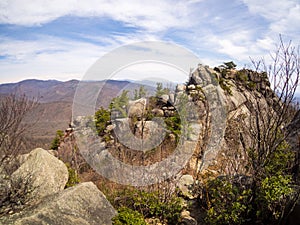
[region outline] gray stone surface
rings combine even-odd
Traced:
[[[189,198],[193,198],[193,197],[190,191],[191,186],[194,184],[194,180],[192,176],[187,174],[188,175],[183,175],[179,180],[178,187],[182,193],[183,195],[184,196]]]
[[[186,87],[184,84],[178,84],[176,87],[176,91],[179,92],[185,91]]]
[[[46,198],[38,205],[32,209],[21,212],[8,217],[4,217],[0,218],[0,224],[29,225],[51,224],[52,225],[100,225],[112,224],[111,220],[116,214],[116,212],[105,197],[92,182],[86,182],[67,189],[59,193]]]
[[[64,189],[65,185],[68,180],[68,171],[64,163],[52,155],[47,151],[41,148],[38,148],[33,150],[27,155],[19,169],[14,172],[12,176],[13,179],[18,179],[19,177],[26,178],[30,175],[32,180],[32,184],[34,189],[32,194],[34,195],[36,200],[40,199],[48,195],[56,193]]]
[[[163,102],[167,103],[169,100],[169,95],[167,94],[165,94],[160,97],[161,98]]]
[[[298,111],[295,116],[291,123],[288,127],[289,132],[291,133],[288,139],[288,141],[293,150],[298,151],[299,153],[300,141],[300,111]]]
[[[169,99],[170,103],[172,103],[173,104],[175,100],[175,96],[172,92],[170,95],[169,93]]]
[[[146,106],[147,102],[147,100],[146,98],[142,98],[134,101],[129,101],[128,106],[128,117],[142,117],[145,113]]]
[[[161,109],[156,108],[151,111],[155,116],[162,117],[164,116],[164,111]]]
[[[181,223],[179,224],[186,225],[197,225],[197,221],[192,217],[190,216],[190,212],[185,210],[185,212],[184,210],[181,214]]]

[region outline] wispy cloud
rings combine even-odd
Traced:
[[[297,0],[287,0],[283,1],[271,0],[262,1],[258,0],[243,0],[249,9],[253,16],[258,15],[268,20],[269,24],[268,30],[266,30],[266,35],[277,34],[284,34],[299,42],[300,38],[299,39],[300,31],[300,2]]]
[[[265,56],[274,48],[280,33],[293,40],[295,44],[300,43],[300,4],[298,0],[288,0],[284,1],[272,0],[261,1],[257,0],[188,0],[158,0],[148,1],[134,0],[130,1],[114,0],[88,0],[84,1],[68,0],[63,1],[57,0],[31,1],[21,0],[12,0],[8,1],[0,1],[0,60],[1,82],[20,80],[29,76],[40,78],[54,78],[61,79],[80,78],[88,68],[98,58],[110,51],[125,44],[141,41],[168,41],[184,46],[197,54],[203,63],[214,66],[233,59],[239,66],[249,63],[249,57],[258,58]]]
[[[56,0],[34,1],[18,0],[12,0],[10,1],[2,1],[0,4],[0,23],[4,23],[27,26],[36,26],[48,23],[60,17],[70,15],[84,17],[108,17],[114,20],[120,21],[129,26],[139,27],[151,31],[161,31],[171,27],[188,27],[192,25],[188,18],[190,7],[190,5],[195,4],[195,2],[178,1],[174,2],[170,0],[168,1],[162,1],[158,0],[148,1],[134,0],[130,1],[114,0],[88,0],[84,1],[68,0],[64,1]]]
[[[27,77],[38,77],[41,79],[60,79],[65,80],[75,78],[80,79],[89,66],[100,56],[109,50],[109,48],[98,46],[92,44],[73,41],[67,41],[62,39],[50,37],[45,37],[38,41],[18,41],[9,39],[5,40],[2,39],[0,43],[0,53],[6,58],[1,60],[0,61],[0,66],[2,75],[1,78],[1,82],[8,82],[12,80],[21,80]]]

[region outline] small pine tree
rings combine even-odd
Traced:
[[[144,86],[139,86],[141,87],[137,90],[136,88],[134,91],[134,100],[135,100],[145,97],[147,93],[147,91]]]
[[[113,99],[111,105],[110,103],[110,108],[111,110],[114,109],[118,111],[122,114],[123,117],[126,117],[126,112],[125,108],[127,104],[128,105],[129,100],[128,93],[130,91],[126,90],[123,90],[122,94],[121,95],[116,97]]]
[[[232,61],[228,62],[224,62],[224,68],[227,69],[235,69],[237,65]]]
[[[62,138],[64,134],[65,133],[61,130],[57,130],[56,133],[56,135],[51,144],[50,149],[54,150],[58,150],[59,145],[60,145],[61,140],[62,142]]]
[[[162,83],[159,83],[158,81],[156,89],[156,97],[159,97],[165,94],[169,94],[170,92],[171,91],[167,88],[164,88]]]
[[[95,124],[97,132],[99,135],[103,134],[110,120],[110,112],[102,107],[100,109],[96,111],[95,116]]]

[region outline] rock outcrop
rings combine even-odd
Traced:
[[[190,212],[188,211],[183,211],[181,214],[181,224],[184,225],[196,225],[198,224],[196,220],[194,218],[190,216]]]
[[[45,150],[41,148],[37,148],[32,151],[23,158],[25,158],[21,166],[12,175],[13,179],[25,178],[29,176],[31,177],[33,192],[32,194],[35,196],[35,199],[40,199],[48,195],[56,193],[63,190],[68,180],[68,171],[66,167],[63,162],[59,160]]]
[[[128,117],[135,117],[142,118],[145,113],[146,108],[147,100],[146,98],[142,98],[134,101],[129,101],[128,107],[127,112],[128,110]]]
[[[27,184],[32,186],[30,196],[33,201],[20,212],[16,212],[11,215],[4,216],[0,218],[0,224],[16,224],[20,225],[31,224],[48,224],[55,225],[68,224],[72,225],[93,224],[112,224],[111,219],[116,215],[116,211],[110,204],[106,198],[98,188],[91,182],[82,183],[67,189],[64,188],[68,180],[68,170],[64,163],[43,149],[37,148],[32,151],[28,154],[22,157],[22,165],[12,174],[12,179],[23,181],[30,177],[30,183]]]
[[[294,118],[287,128],[290,133],[289,142],[290,146],[291,144],[292,149],[299,152],[300,146],[300,109],[296,114]]]
[[[112,224],[111,218],[116,215],[116,212],[105,197],[92,182],[85,182],[53,195],[47,197],[38,205],[32,208],[5,218],[0,218],[0,223],[7,224],[17,224],[19,225],[32,224],[71,225],[81,225],[85,224],[87,225]]]
[[[194,182],[195,182],[193,178],[193,176],[189,175],[184,175],[179,179],[178,186],[179,190],[180,190],[182,195],[187,198],[191,198],[191,199],[195,196],[193,196],[191,191],[193,187]]]

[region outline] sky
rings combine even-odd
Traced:
[[[280,33],[285,40],[292,40],[294,45],[300,45],[300,0],[263,0],[154,0],[150,1],[134,0],[87,0],[83,1],[73,0],[0,0],[0,83],[16,82],[25,79],[55,79],[59,80],[82,79],[90,67],[100,58],[106,54],[125,45],[146,41],[161,41],[178,45],[192,52],[199,58],[201,63],[214,67],[228,61],[234,61],[240,68],[251,65],[250,57],[257,60],[263,57],[267,57],[277,46]],[[156,66],[150,63],[143,65],[131,65],[123,71],[123,78],[134,79],[140,71],[146,71],[161,77],[165,76],[158,73],[162,65]],[[181,72],[169,67],[163,71],[168,79],[174,79],[181,76]]]

